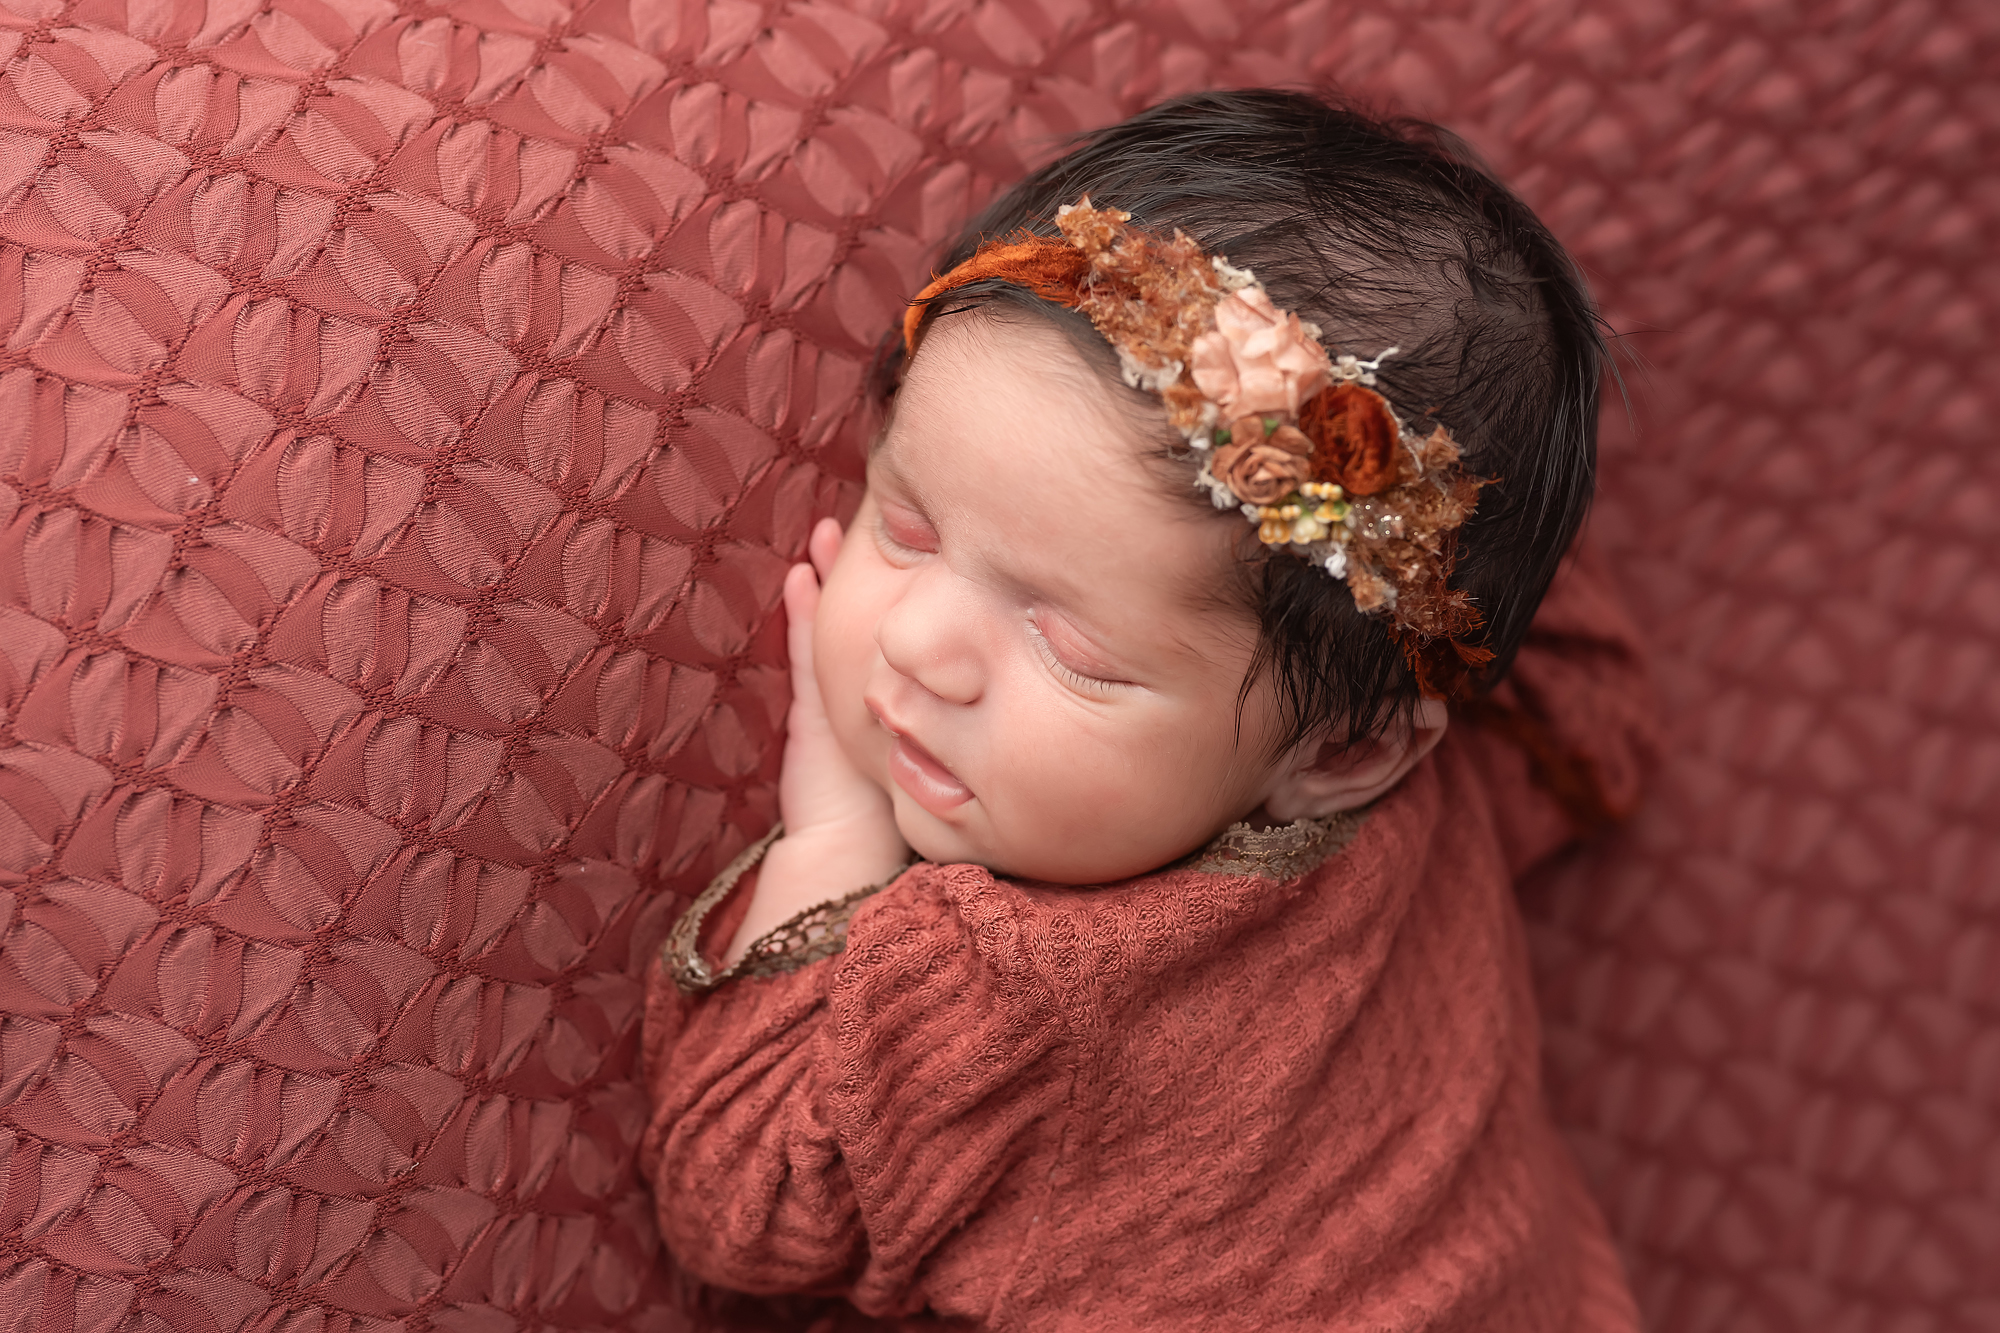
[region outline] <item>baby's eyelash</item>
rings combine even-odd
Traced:
[[[1083,674],[1063,664],[1045,635],[1031,620],[1027,625],[1027,629],[1045,663],[1058,679],[1081,692],[1102,694],[1129,688],[1128,682],[1108,680]]]

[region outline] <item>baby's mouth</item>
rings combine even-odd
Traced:
[[[893,739],[887,765],[890,777],[923,808],[934,815],[942,817],[972,798],[971,790],[933,755],[907,736],[901,734],[884,722],[884,727]]]

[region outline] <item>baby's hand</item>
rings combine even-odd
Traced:
[[[732,964],[753,941],[797,912],[886,878],[907,860],[907,849],[896,826],[890,797],[851,763],[830,724],[814,670],[813,637],[823,581],[831,569],[844,539],[838,522],[825,518],[815,528],[807,545],[811,564],[799,563],[789,571],[784,588],[793,692],[779,789],[780,813],[786,831],[764,858],[750,908],[722,961]]]
[[[838,832],[850,835],[861,830],[894,832],[893,809],[885,792],[850,763],[831,726],[817,680],[813,654],[814,627],[821,597],[821,583],[831,570],[844,538],[837,522],[825,518],[814,528],[807,547],[811,562],[792,566],[783,588],[793,689],[779,792],[786,839],[815,838]]]

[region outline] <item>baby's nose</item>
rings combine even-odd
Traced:
[[[947,588],[916,588],[900,600],[879,620],[875,639],[888,666],[943,701],[960,705],[976,702],[983,692],[985,669],[978,647],[978,637],[967,623],[967,610]]]

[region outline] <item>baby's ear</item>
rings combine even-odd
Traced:
[[[1321,817],[1363,806],[1389,791],[1442,739],[1448,724],[1448,709],[1441,700],[1423,699],[1406,720],[1399,719],[1381,735],[1344,747],[1329,739],[1307,740],[1291,752],[1279,765],[1264,803],[1265,812],[1276,822],[1287,823],[1310,817]]]

